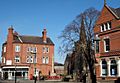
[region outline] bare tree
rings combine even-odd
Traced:
[[[92,83],[96,83],[95,71],[95,67],[94,66],[95,60],[93,46],[92,39],[93,41],[94,35],[93,28],[97,18],[98,18],[98,17],[100,13],[99,11],[94,8],[90,8],[84,11],[84,12],[77,16],[75,20],[71,21],[73,22],[71,23],[64,28],[66,29],[64,29],[59,37],[60,38],[62,39],[62,45],[60,47],[60,52],[70,53],[71,52],[74,50],[75,50],[76,46],[75,43],[77,43],[77,48],[78,48],[77,51],[79,52],[76,53],[78,53],[82,52],[84,55],[84,57],[77,58],[79,59],[83,58],[86,62],[88,65],[91,77]],[[85,38],[80,39],[81,36],[80,29],[81,31],[80,27],[82,27],[82,22],[81,22],[83,19],[84,17],[84,24],[86,36]],[[80,48],[78,47],[81,46],[82,43],[77,41],[84,41],[82,40],[86,39],[86,48],[81,47]],[[83,49],[81,51],[81,48]],[[83,55],[78,55],[81,56]],[[80,50],[78,50],[78,49],[80,49]],[[81,61],[80,59],[79,61]]]

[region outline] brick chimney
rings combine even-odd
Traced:
[[[47,32],[45,28],[42,33],[43,42],[46,43],[47,41]]]
[[[13,27],[11,25],[8,29],[7,42],[7,48],[6,53],[7,51],[6,59],[8,60],[12,60],[13,52],[12,54],[13,50]]]

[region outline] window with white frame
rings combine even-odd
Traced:
[[[111,28],[111,22],[108,22],[107,25],[108,26],[108,30],[112,29]]]
[[[46,64],[50,63],[49,62],[49,58],[47,56],[46,58]]]
[[[37,63],[37,58],[36,54],[33,55],[34,59],[34,63]]]
[[[117,64],[116,60],[111,60],[110,71],[111,75],[113,76],[117,75]]]
[[[104,25],[103,24],[99,27],[101,27],[101,32],[105,31],[104,30]]]
[[[30,52],[31,51],[31,47],[27,47],[27,52]]]
[[[101,30],[101,32],[106,31],[111,29],[111,22],[106,22],[108,23],[105,23],[100,26]]]
[[[37,47],[28,47],[27,50],[27,52],[32,52],[36,53],[37,51]]]
[[[42,63],[44,64],[48,64],[49,62],[49,57],[44,57],[46,56],[42,57]]]
[[[15,52],[20,52],[20,47],[21,46],[17,45],[15,47]]]
[[[45,57],[42,57],[42,63],[45,64]]]
[[[43,53],[49,53],[49,48],[47,47],[43,47]]]
[[[107,75],[107,62],[104,60],[102,60],[102,75]]]
[[[6,52],[6,46],[4,46],[3,52]]]
[[[109,52],[110,50],[110,39],[106,38],[108,39],[104,39],[104,48],[105,52]]]
[[[26,62],[29,63],[33,63],[33,57],[30,55],[29,54],[26,58]]]
[[[33,47],[33,49],[32,49],[35,54],[37,51],[37,47]]]
[[[20,62],[20,56],[15,56],[15,62],[18,63]]]

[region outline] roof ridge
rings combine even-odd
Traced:
[[[18,36],[29,37],[40,37],[42,36],[38,36],[30,35],[20,35]]]
[[[42,38],[42,36],[38,36],[30,35],[20,35],[18,36],[29,37],[38,37]],[[47,38],[51,38],[49,37],[47,36]]]

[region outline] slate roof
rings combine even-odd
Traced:
[[[109,7],[114,13],[116,15],[120,18],[120,8],[115,8]]]
[[[54,66],[64,66],[62,63],[54,62]]]
[[[19,36],[14,35],[14,43],[24,43],[37,44],[45,44],[54,45],[54,44],[51,39],[47,37],[47,42],[45,42],[47,43],[43,42],[43,38],[38,36],[32,36],[18,35]]]

